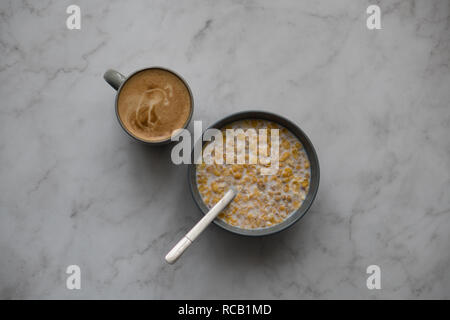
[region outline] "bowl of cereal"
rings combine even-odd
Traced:
[[[262,236],[276,233],[293,225],[308,211],[314,200],[318,190],[320,176],[319,161],[312,143],[303,131],[290,120],[272,113],[261,111],[246,111],[233,114],[218,121],[207,129],[200,140],[196,142],[203,155],[201,163],[194,163],[194,151],[192,155],[192,161],[188,169],[188,179],[193,199],[204,215],[219,201],[230,185],[235,186],[240,192],[213,222],[231,233],[249,236]],[[209,133],[205,138],[205,133],[211,129],[217,129],[213,139]]]

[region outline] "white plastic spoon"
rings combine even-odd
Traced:
[[[165,259],[169,264],[174,264],[183,253],[192,243],[206,228],[217,216],[234,198],[237,193],[237,189],[232,186],[230,188],[220,201],[219,200],[217,204],[194,226],[170,251],[166,256]]]

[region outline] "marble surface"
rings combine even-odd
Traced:
[[[0,2],[0,298],[26,299],[175,298],[283,298],[287,299],[334,298],[450,298],[450,9],[448,0],[412,1],[179,1],[5,1]],[[165,252],[201,217],[188,191],[185,166],[176,166],[170,162],[170,147],[151,148],[135,143],[121,131],[113,110],[114,92],[101,78],[106,69],[115,68],[126,74],[151,64],[173,68],[189,81],[196,103],[193,119],[210,123],[233,112],[249,109],[269,110],[293,119],[309,136],[316,147],[321,164],[321,187],[310,212],[293,228],[268,238],[248,239],[230,234],[214,226],[207,230],[174,267],[164,263]],[[382,9],[382,30],[370,31],[366,28],[366,6],[376,2]],[[73,32],[65,27],[67,5],[78,4],[82,11],[82,30]],[[77,263],[82,269],[82,290],[66,290],[66,266]],[[373,264],[381,266],[382,290],[366,289],[366,267]]]

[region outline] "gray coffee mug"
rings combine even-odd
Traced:
[[[106,71],[104,75],[104,78],[108,84],[110,84],[117,92],[115,102],[115,106],[116,116],[121,126],[126,133],[131,137],[140,142],[144,143],[148,145],[164,145],[173,142],[171,138],[165,139],[167,140],[155,141],[155,142],[143,140],[137,137],[127,130],[127,129],[120,118],[118,110],[118,98],[123,87],[125,83],[135,75],[140,72],[152,69],[157,69],[165,71],[171,73],[177,77],[183,82],[187,89],[189,93],[191,105],[190,114],[182,128],[185,129],[189,124],[191,120],[193,112],[194,106],[194,102],[192,92],[186,81],[179,75],[173,71],[162,67],[149,67],[136,71],[127,77],[117,71],[111,69]]]

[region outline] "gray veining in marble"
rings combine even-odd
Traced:
[[[450,298],[450,6],[448,0],[338,1],[87,1],[5,1],[0,2],[0,298],[28,299],[129,298],[284,298],[288,299],[331,298]],[[170,163],[170,147],[154,149],[135,143],[121,131],[113,110],[114,92],[101,78],[105,69],[116,68],[126,74],[139,68],[158,64],[176,70],[188,80],[197,101],[193,119],[210,123],[233,112],[252,108],[276,112],[295,121],[312,138],[321,162],[321,187],[311,211],[293,228],[269,238],[251,239],[234,236],[214,226],[207,230],[174,267],[164,263],[165,252],[201,217],[188,191],[185,167]],[[73,32],[65,27],[67,5],[79,4],[82,11],[82,30]],[[366,28],[366,7],[376,2],[382,9],[382,30],[370,31]],[[82,290],[67,290],[65,268],[74,263],[82,269]],[[366,268],[373,263],[382,267],[382,290],[366,289]]]

